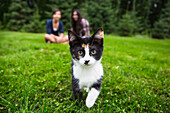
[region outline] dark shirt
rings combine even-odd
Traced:
[[[46,28],[47,34],[53,34],[57,36],[59,36],[58,32],[59,33],[64,33],[64,26],[62,22],[63,21],[59,21],[59,25],[56,32],[55,30],[54,32],[53,28],[52,19],[51,19],[47,21]]]

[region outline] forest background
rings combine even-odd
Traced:
[[[89,20],[90,25],[90,29],[93,33],[98,27],[103,27],[106,34],[117,34],[123,36],[131,36],[137,34],[147,35],[154,38],[162,39],[166,38],[170,38],[170,1],[166,0],[103,0],[66,0],[68,1],[62,0],[0,0],[0,29],[3,30],[17,31],[26,32],[37,32],[42,33],[46,32],[46,21],[52,17],[52,11],[57,8],[61,10],[62,16],[61,20],[64,24],[65,31],[71,28],[71,14],[72,10],[77,8],[81,10],[83,17]]]

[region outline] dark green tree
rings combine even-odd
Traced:
[[[151,0],[146,0],[148,1],[144,0],[134,0],[133,2],[132,0],[133,6],[133,13],[135,13],[135,17],[133,18],[136,18],[138,21],[138,26],[137,31],[140,33],[145,33],[143,34],[149,33],[150,29],[149,18],[150,12]]]
[[[132,13],[127,13],[122,16],[122,20],[121,18],[118,25],[118,31],[119,35],[126,36],[132,36],[134,34],[137,27],[136,22],[135,24],[136,21],[133,17],[133,13],[131,12]]]
[[[20,31],[22,30],[24,25],[30,24],[31,20],[32,21],[31,17],[33,10],[29,7],[28,6],[27,1],[25,0],[13,0],[9,8],[8,14],[7,14],[9,18],[9,21],[7,27],[9,30]]]
[[[99,27],[103,27],[105,32],[105,33],[109,33],[113,32],[114,27],[113,20],[112,22],[113,17],[112,13],[113,13],[112,7],[110,1],[111,0],[105,0],[104,2],[101,0],[89,0],[91,1],[86,1],[86,5],[85,6],[87,13],[87,17],[86,17],[88,20],[90,24],[90,30],[91,32],[95,32]]]
[[[55,9],[59,9],[58,4],[58,0],[35,0],[35,2],[37,5],[39,12],[40,16],[40,20],[47,20],[52,18],[52,11]]]
[[[154,27],[152,31],[152,37],[155,38],[162,39],[166,38],[170,38],[170,6],[169,8],[170,4],[170,0],[166,5],[166,6],[162,11],[160,18],[157,22],[154,23]]]
[[[0,19],[0,29],[5,28],[7,23],[9,22],[7,21],[8,19],[6,15],[7,11],[8,12],[10,4],[11,4],[11,0],[0,0],[0,16],[1,14]]]
[[[32,22],[31,20],[29,24],[25,24],[22,29],[22,31],[31,32],[37,33],[44,32],[45,32],[45,21],[40,21],[40,17],[38,8],[34,8],[34,11],[32,17],[31,15]]]
[[[121,4],[121,0],[111,0],[112,7],[113,11],[112,12],[113,18],[112,18],[114,30],[113,28],[114,33],[115,32],[117,32],[116,29],[117,31],[116,27],[117,29],[118,23],[121,17],[121,13],[122,9],[120,8]]]

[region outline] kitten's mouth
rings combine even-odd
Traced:
[[[83,64],[86,66],[90,66],[90,64]]]
[[[91,66],[91,64],[84,64],[85,67],[87,67]]]

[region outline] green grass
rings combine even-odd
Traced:
[[[156,40],[147,38],[127,37],[122,37],[109,35],[105,35],[104,44],[104,50],[102,62],[104,69],[104,75],[102,83],[102,90],[95,104],[92,108],[88,109],[85,105],[81,107],[76,107],[73,98],[71,88],[71,56],[69,52],[69,46],[60,44],[45,44],[42,34],[11,32],[0,31],[0,111],[3,112],[51,112],[87,112],[91,113],[98,112],[170,112],[169,108],[170,96],[170,40]],[[85,98],[88,93],[84,93]]]

